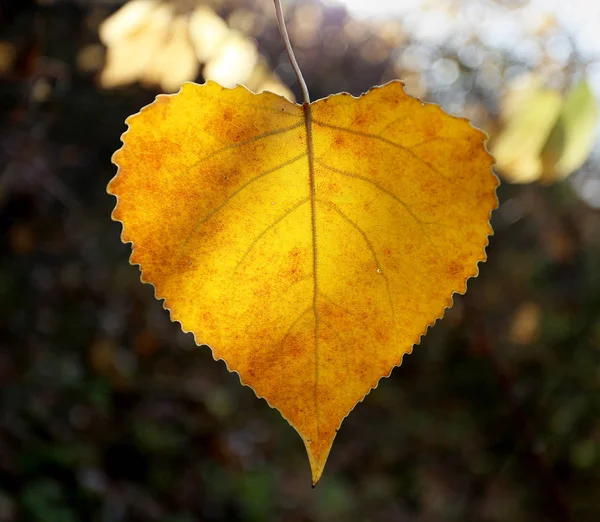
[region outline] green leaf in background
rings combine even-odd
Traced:
[[[598,104],[587,82],[585,78],[571,88],[567,94],[561,111],[557,121],[542,151],[542,158],[543,168],[542,181],[548,183],[565,178],[583,165],[590,153],[594,143],[599,114]]]
[[[542,161],[540,155],[558,117],[562,102],[559,92],[540,88],[535,83],[522,89],[516,90],[508,95],[515,100],[507,100],[511,107],[504,127],[493,143],[492,152],[496,159],[496,164],[505,179],[512,183],[529,183],[538,180],[542,173]]]
[[[27,485],[21,495],[21,501],[24,511],[27,515],[27,520],[34,522],[76,522],[76,518],[75,514],[69,507],[65,497],[62,485],[56,481],[48,478],[42,478]]]

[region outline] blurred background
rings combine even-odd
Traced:
[[[104,190],[116,171],[109,158],[119,146],[125,118],[163,92],[175,92],[183,81],[212,79],[229,87],[242,82],[254,91],[271,90],[297,100],[300,92],[280,41],[271,0],[0,0],[0,522],[240,521],[515,522],[600,520],[600,151],[596,133],[600,87],[600,3],[595,0],[334,0],[284,1],[289,31],[313,100],[344,90],[356,95],[393,78],[404,79],[408,92],[470,119],[490,134],[489,148],[497,155],[500,208],[493,214],[494,235],[480,275],[415,350],[343,423],[321,482],[312,491],[308,463],[300,438],[275,411],[210,356],[210,351],[179,331],[128,262],[130,247],[119,241],[120,225],[109,220],[115,201]]]

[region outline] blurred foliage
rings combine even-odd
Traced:
[[[506,109],[506,122],[493,143],[492,151],[496,159],[497,166],[511,182],[532,182],[540,179],[543,169],[541,155],[545,145],[559,116],[562,101],[560,93],[553,90],[539,88],[533,80],[522,87],[509,92],[505,101]]]
[[[561,111],[542,152],[543,164],[543,178],[547,181],[558,178],[563,179],[581,167],[587,159],[594,145],[596,130],[598,123],[599,111],[597,103],[588,83],[583,80],[569,89],[565,96]]]
[[[111,88],[138,81],[148,86],[159,85],[164,92],[176,92],[183,82],[195,80],[203,63],[203,79],[215,81],[226,87],[234,87],[241,82],[255,92],[270,90],[293,100],[293,93],[282,84],[277,75],[269,71],[264,59],[258,52],[255,42],[238,31],[230,29],[224,20],[208,6],[193,2],[169,2],[154,0],[131,0],[99,25],[100,40],[107,48],[106,60],[99,77],[100,86]],[[91,70],[95,69],[93,49],[98,46],[91,46],[81,51],[81,65]],[[246,18],[253,16],[246,13]]]
[[[539,80],[533,77],[519,78],[519,86],[509,91],[504,104],[504,114],[505,124],[494,140],[492,149],[497,161],[497,166],[508,181],[519,183],[541,181],[547,184],[564,179],[581,167],[588,158],[594,144],[599,113],[597,103],[586,80],[581,80],[569,89],[563,97],[559,91],[540,87]]]
[[[343,424],[330,458],[327,475],[314,491],[309,487],[309,471],[301,441],[279,416],[212,358],[207,347],[198,348],[169,319],[136,268],[128,265],[129,248],[119,242],[119,226],[108,219],[115,202],[104,191],[115,170],[108,159],[118,147],[125,120],[159,92],[138,82],[107,89],[99,84],[109,51],[100,42],[100,27],[124,3],[117,1],[0,1],[0,399],[0,521],[160,521],[224,520],[481,522],[592,521],[600,519],[600,212],[600,179],[597,147],[578,171],[556,185],[505,185],[500,189],[501,208],[492,216],[495,233],[480,275],[417,349]],[[314,99],[342,90],[357,94],[394,77],[404,78],[410,91],[474,121],[496,139],[503,129],[502,101],[520,76],[533,75],[562,96],[585,75],[597,96],[598,58],[582,52],[575,38],[594,36],[583,22],[594,17],[584,10],[575,33],[543,9],[550,1],[434,0],[391,3],[404,9],[403,15],[371,20],[353,17],[341,5],[304,1],[286,5],[290,33]],[[278,34],[270,1],[231,0],[224,2],[169,2],[174,13],[208,7],[232,30],[251,40],[271,71],[299,95]],[[573,1],[564,8],[576,15]]]

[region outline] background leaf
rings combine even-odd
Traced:
[[[583,165],[591,152],[595,139],[599,113],[598,104],[586,80],[582,79],[570,89],[566,96],[557,121],[542,151],[543,173],[543,180],[550,182],[557,179],[564,179]]]
[[[507,180],[514,183],[528,183],[538,180],[542,174],[543,169],[541,155],[544,146],[558,118],[562,103],[561,96],[559,92],[538,87],[535,81],[531,84],[512,93],[507,103],[507,120],[503,128],[493,142],[492,151],[496,159],[497,166]]]

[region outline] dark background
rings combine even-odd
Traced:
[[[322,481],[312,491],[308,463],[301,440],[280,416],[211,357],[208,347],[196,347],[154,299],[151,286],[140,284],[138,269],[127,264],[131,248],[119,241],[120,225],[109,220],[115,202],[104,190],[116,170],[109,158],[119,146],[125,118],[152,100],[161,88],[136,83],[105,89],[97,81],[102,64],[82,67],[81,53],[88,45],[99,50],[98,25],[123,2],[77,2],[6,0],[0,2],[0,41],[12,49],[0,76],[0,521],[70,522],[75,521],[396,521],[405,522],[478,521],[600,521],[600,211],[581,199],[583,182],[598,177],[598,162],[590,161],[568,181],[549,186],[504,184],[499,188],[500,209],[493,215],[494,234],[480,275],[410,356],[352,412],[337,435]],[[395,76],[427,80],[417,93],[475,121],[493,135],[500,127],[500,100],[514,66],[531,70],[509,53],[487,53],[482,66],[470,67],[459,61],[451,45],[421,43],[402,31],[402,24],[355,22],[343,7],[304,2],[287,10],[292,35],[300,33],[305,13],[319,13],[320,32],[297,50],[313,99],[343,90],[356,94]],[[453,85],[439,86],[430,70],[408,71],[396,58],[411,46],[457,61],[460,75]],[[299,96],[271,16],[259,30],[248,29],[266,61]],[[232,26],[236,9],[261,15],[271,2],[231,1],[210,4]],[[489,64],[500,72],[498,82],[479,81]],[[341,45],[335,52],[327,52],[326,26]],[[564,68],[566,78],[576,73],[577,55]],[[500,2],[509,10],[525,2]],[[183,11],[197,2],[178,2]]]

